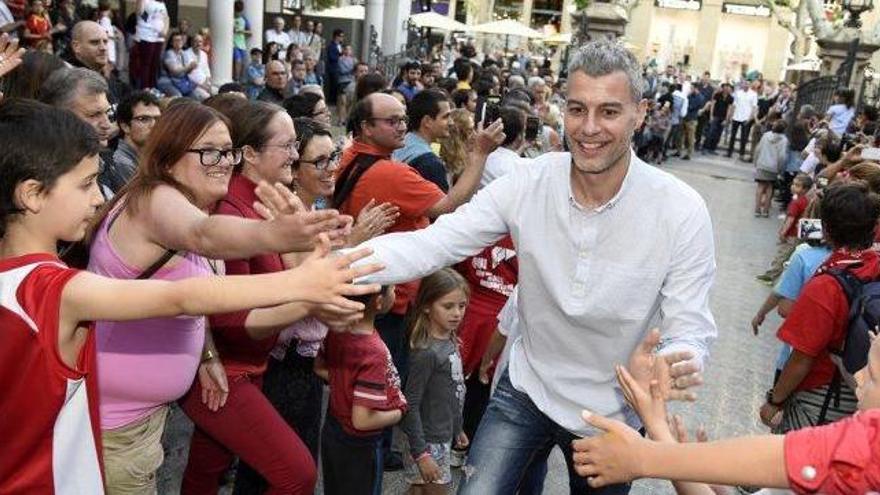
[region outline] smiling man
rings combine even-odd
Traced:
[[[510,233],[517,248],[519,260],[518,310],[521,334],[512,346],[509,367],[502,375],[472,444],[460,494],[513,494],[531,462],[546,459],[553,446],[559,446],[567,458],[571,493],[625,494],[630,486],[621,484],[593,491],[572,469],[571,443],[574,438],[594,433],[580,420],[583,409],[636,423],[616,387],[614,366],[650,352],[639,344],[650,328],[660,325],[660,353],[678,356],[691,355],[694,360],[673,366],[674,392],[699,383],[698,370],[717,331],[708,305],[715,269],[713,238],[709,215],[703,199],[682,181],[639,160],[631,150],[631,137],[644,119],[646,104],[641,98],[644,86],[639,63],[622,45],[602,39],[579,48],[570,59],[565,122],[570,153],[548,153],[490,183],[469,202],[424,230],[380,236],[366,243],[386,269],[369,279],[391,284],[424,276],[475,254]]]

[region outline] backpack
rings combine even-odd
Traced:
[[[841,348],[829,348],[829,356],[836,365],[836,370],[821,410],[819,424],[823,424],[832,395],[839,404],[841,382],[845,381],[855,390],[853,375],[867,365],[869,351],[871,344],[871,336],[880,333],[880,278],[863,281],[847,269],[835,268],[825,272],[837,281],[844,293],[850,308],[845,336]]]

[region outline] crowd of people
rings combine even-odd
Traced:
[[[713,489],[693,482],[789,487],[797,492],[858,493],[878,489],[877,344],[871,345],[871,324],[852,345],[850,311],[880,274],[875,228],[880,210],[880,164],[861,159],[876,132],[877,112],[868,106],[856,117],[850,90],[841,90],[824,116],[804,104],[794,116],[796,87],[755,78],[717,85],[706,72],[696,81],[684,69],[646,67],[621,45],[604,39],[573,48],[562,72],[523,51],[480,53],[469,42],[406,62],[392,75],[355,59],[340,29],[324,40],[321,23],[276,17],[261,48],[246,49],[252,33],[241,2],[235,4],[233,82],[217,87],[210,71],[211,34],[182,20],[172,29],[163,1],[138,0],[131,21],[120,24],[108,2],[0,1],[0,319],[9,336],[0,343],[0,435],[7,440],[0,461],[0,493],[155,493],[168,441],[163,436],[173,403],[195,424],[180,493],[214,493],[230,482],[235,493],[314,493],[321,467],[324,494],[381,493],[383,470],[403,469],[411,494],[450,493],[455,467],[463,468],[459,494],[541,493],[551,449],[558,446],[565,456],[572,493],[625,494],[636,476],[668,477],[681,494]],[[715,270],[713,231],[705,202],[692,188],[656,166],[670,154],[715,153],[726,132],[727,154],[755,161],[756,217],[768,217],[775,189],[784,210],[778,254],[762,281],[780,280],[753,321],[755,332],[775,307],[787,318],[778,335],[786,344],[759,418],[781,436],[687,446],[681,423],[673,433],[666,424],[666,400],[694,400],[704,360],[717,332],[708,302]],[[733,455],[753,461],[754,469],[729,474]],[[627,429],[645,425],[647,441]]]

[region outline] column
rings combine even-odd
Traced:
[[[248,41],[248,47],[253,48],[257,47],[262,49],[264,31],[263,27],[264,11],[264,0],[244,0],[244,15],[249,22],[252,34]]]
[[[234,17],[234,0],[212,0],[208,5],[208,15],[212,41],[213,59],[211,68],[214,84],[221,85],[232,80],[233,63],[232,59],[233,45],[232,41],[234,29],[233,21]]]
[[[361,60],[370,60],[370,26],[372,25],[378,36],[377,39],[380,44],[383,39],[382,34],[383,30],[384,4],[381,0],[367,0],[365,4],[365,18],[363,26],[361,53]]]
[[[633,53],[638,57],[640,61],[644,63],[651,53],[651,49],[650,44],[651,28],[654,18],[654,12],[656,8],[652,2],[640,2],[636,7],[632,9],[625,33],[626,40],[637,48]]]
[[[775,18],[771,17],[767,19],[768,23],[768,33],[765,51],[764,64],[761,70],[765,78],[774,81],[781,80],[782,72],[788,61],[790,51],[789,47],[792,40],[792,35],[784,28],[779,25]]]
[[[522,5],[521,15],[520,22],[527,26],[532,27],[531,17],[532,17],[533,4],[533,0],[523,0]]]
[[[715,58],[715,46],[718,40],[718,30],[721,26],[721,0],[708,0],[703,2],[703,7],[700,11],[700,24],[697,30],[697,41],[694,45],[694,59],[690,61],[693,72],[701,74],[705,71],[712,71]],[[712,74],[712,77],[720,77],[722,74]]]
[[[403,25],[410,14],[411,5],[409,0],[391,0],[386,2],[383,19],[385,26],[389,28],[383,30],[380,37],[381,45],[384,54],[389,55],[401,52],[401,46],[407,42],[407,32]]]
[[[572,33],[572,15],[576,10],[576,5],[573,0],[564,0],[562,8],[562,12],[560,24],[560,33]]]

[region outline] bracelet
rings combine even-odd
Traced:
[[[217,353],[216,353],[211,349],[204,349],[202,354],[201,357],[201,363],[204,363],[218,357]]]
[[[778,408],[782,408],[787,400],[778,401],[778,402],[774,401],[773,389],[772,388],[767,391],[766,396],[766,402],[771,405]]]

